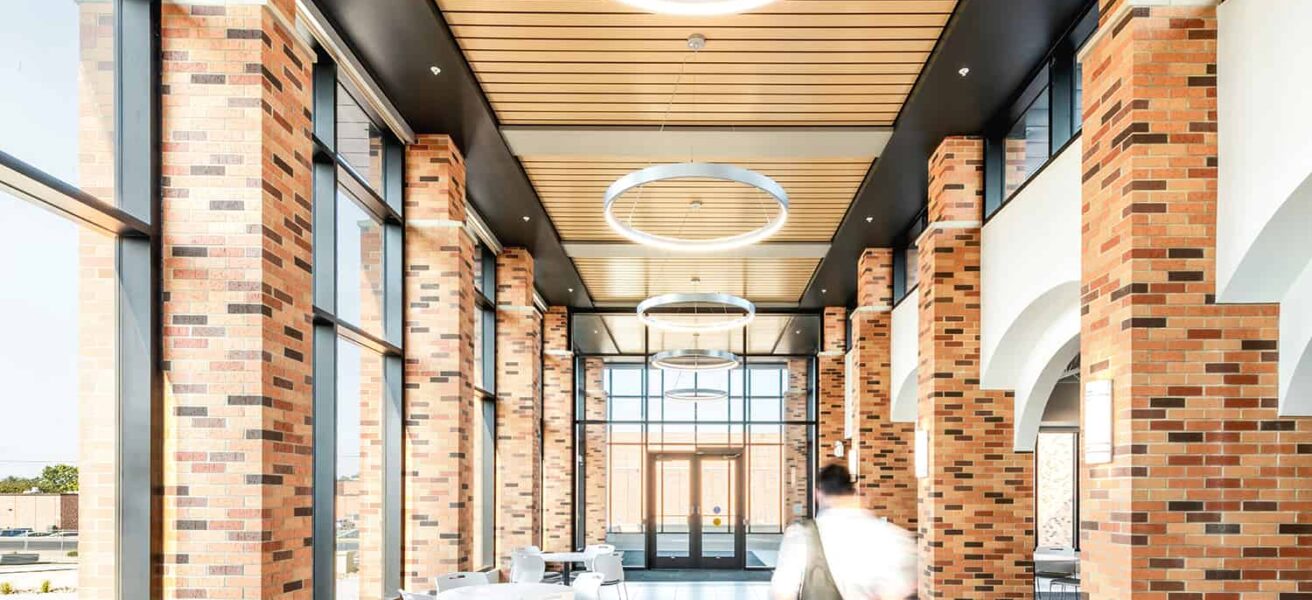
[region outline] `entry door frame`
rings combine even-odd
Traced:
[[[670,568],[707,569],[744,569],[746,564],[745,495],[744,449],[738,448],[689,451],[649,452],[647,461],[646,502],[647,506],[645,543],[648,569]],[[703,555],[702,517],[700,513],[702,496],[701,465],[703,457],[732,460],[734,467],[734,556],[730,558],[708,558]],[[660,558],[657,554],[657,464],[663,460],[688,460],[689,468],[689,556],[685,558]]]

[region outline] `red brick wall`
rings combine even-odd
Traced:
[[[864,251],[858,262],[858,298],[862,303],[852,316],[858,399],[857,429],[853,443],[858,453],[858,491],[866,508],[900,526],[914,530],[916,523],[916,488],[912,460],[914,424],[893,422],[891,412],[891,322],[893,250],[871,248]]]
[[[475,408],[472,381],[474,346],[473,240],[463,227],[465,216],[464,158],[446,135],[420,135],[416,144],[407,147],[404,202],[406,218],[404,285],[407,299],[404,330],[406,354],[404,408],[402,550],[403,586],[408,589],[430,589],[435,575],[470,568],[473,530],[473,437]]]
[[[544,360],[543,373],[544,383],[542,409],[544,420],[543,486],[542,495],[542,546],[545,551],[566,551],[572,548],[572,518],[574,452],[572,431],[574,414],[574,359],[569,344],[569,316],[567,307],[552,306],[544,316]]]
[[[929,474],[919,481],[920,598],[1031,598],[1031,552],[1033,548],[1033,492],[1032,455],[1012,452],[1013,406],[1011,394],[979,389],[980,314],[980,249],[983,188],[983,143],[977,138],[952,137],[944,139],[929,160],[929,229],[920,240],[920,346],[918,423],[928,434]]]
[[[525,248],[506,248],[497,258],[497,300],[496,361],[497,417],[496,484],[497,493],[496,544],[497,558],[504,575],[508,573],[510,552],[518,547],[541,545],[542,426],[541,367],[541,317],[533,305],[534,259]]]
[[[585,469],[584,500],[584,533],[586,544],[605,543],[607,516],[607,473],[608,469],[607,426],[603,424],[590,424],[585,427],[584,436]],[[586,358],[584,362],[585,408],[585,419],[593,421],[603,421],[607,419],[607,395],[604,388],[604,364],[601,358]]]
[[[1124,0],[1122,9],[1104,15],[1103,31],[1085,56],[1082,374],[1084,381],[1113,381],[1114,461],[1082,469],[1081,531],[1084,587],[1090,598],[1230,598],[1291,600],[1312,595],[1312,419],[1280,419],[1277,414],[1277,305],[1220,305],[1215,303],[1216,105],[1216,19],[1214,7],[1150,7]]]
[[[295,14],[292,1],[280,0],[260,5],[164,4],[162,10],[162,120],[163,366],[164,374],[161,593],[164,598],[309,598],[311,567],[311,351],[312,279],[311,275],[310,52],[274,13]]]
[[[835,443],[842,441],[846,448],[847,443],[844,436],[845,403],[845,355],[847,310],[842,307],[826,307],[823,312],[823,326],[822,348],[817,359],[818,376],[817,403],[818,450],[819,467],[831,462],[844,460],[834,456]]]
[[[798,507],[803,507],[800,515],[804,515],[811,502],[808,492],[808,484],[812,470],[808,455],[809,433],[805,426],[785,426],[783,456],[783,501],[784,511],[783,520],[785,524],[799,516]],[[805,358],[788,358],[787,363],[787,387],[784,392],[784,417],[786,421],[801,422],[808,420],[809,389],[809,360]]]

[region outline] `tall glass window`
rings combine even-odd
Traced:
[[[474,340],[474,367],[473,380],[479,411],[475,418],[477,427],[474,439],[474,449],[477,467],[474,474],[474,563],[477,568],[489,568],[495,566],[496,488],[495,466],[497,453],[496,420],[496,383],[495,379],[496,357],[496,253],[485,244],[479,241],[474,249],[475,315]]]
[[[315,249],[315,511],[315,596],[344,600],[377,600],[395,597],[399,588],[401,361],[401,255],[403,228],[399,209],[401,188],[401,144],[379,124],[348,82],[339,79],[330,57],[321,52],[315,67],[315,187],[314,191]]]
[[[0,438],[0,554],[7,559],[0,571],[0,591],[30,598],[51,591],[67,597],[113,600],[150,597],[152,504],[150,455],[155,451],[156,367],[152,327],[157,324],[152,254],[156,152],[151,19],[149,1],[77,2],[70,0],[13,0],[5,3],[0,26],[0,219],[0,324],[8,342],[0,345],[0,411],[6,426]]]
[[[745,366],[726,372],[696,374],[669,372],[647,367],[640,357],[579,357],[578,449],[584,463],[580,485],[581,527],[584,543],[610,543],[623,551],[627,567],[662,566],[657,562],[693,560],[693,565],[757,568],[772,568],[783,530],[794,518],[810,514],[809,475],[812,469],[811,358],[790,356],[752,357]],[[727,397],[716,400],[690,401],[664,397],[667,390],[690,387],[725,390]]]
[[[1056,428],[1040,430],[1035,451],[1037,546],[1045,547],[1075,548],[1077,544],[1078,512],[1078,461],[1079,437],[1077,429]]]

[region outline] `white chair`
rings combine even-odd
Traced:
[[[400,590],[401,598],[400,600],[433,600],[434,594],[410,592],[404,590]]]
[[[593,560],[596,556],[604,554],[610,554],[616,551],[615,546],[608,544],[595,544],[593,545],[587,545],[584,549],[584,563],[587,570],[594,571]]]
[[[545,575],[546,565],[541,555],[518,551],[511,555],[510,582],[515,583],[541,583]]]
[[[623,553],[613,552],[608,554],[599,554],[593,560],[593,572],[602,576],[603,580],[602,586],[617,586],[617,592],[624,600],[628,598],[627,589],[622,561]]]
[[[490,583],[487,574],[482,572],[456,572],[435,577],[436,588],[439,593],[450,589],[454,589],[462,587],[478,585],[486,585]]]
[[[574,592],[575,600],[600,600],[600,591],[603,581],[603,577],[600,573],[590,572],[586,572],[576,576],[571,586]]]
[[[538,546],[532,545],[524,546],[516,549],[513,553],[538,554],[542,554],[541,550]]]

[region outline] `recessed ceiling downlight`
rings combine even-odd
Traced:
[[[649,361],[652,367],[664,370],[702,372],[720,371],[733,369],[741,365],[741,359],[735,354],[725,351],[701,349],[681,349],[661,352],[652,355]]]
[[[776,0],[619,0],[623,3],[652,13],[688,16],[708,16],[734,14],[752,10],[772,3]]]

